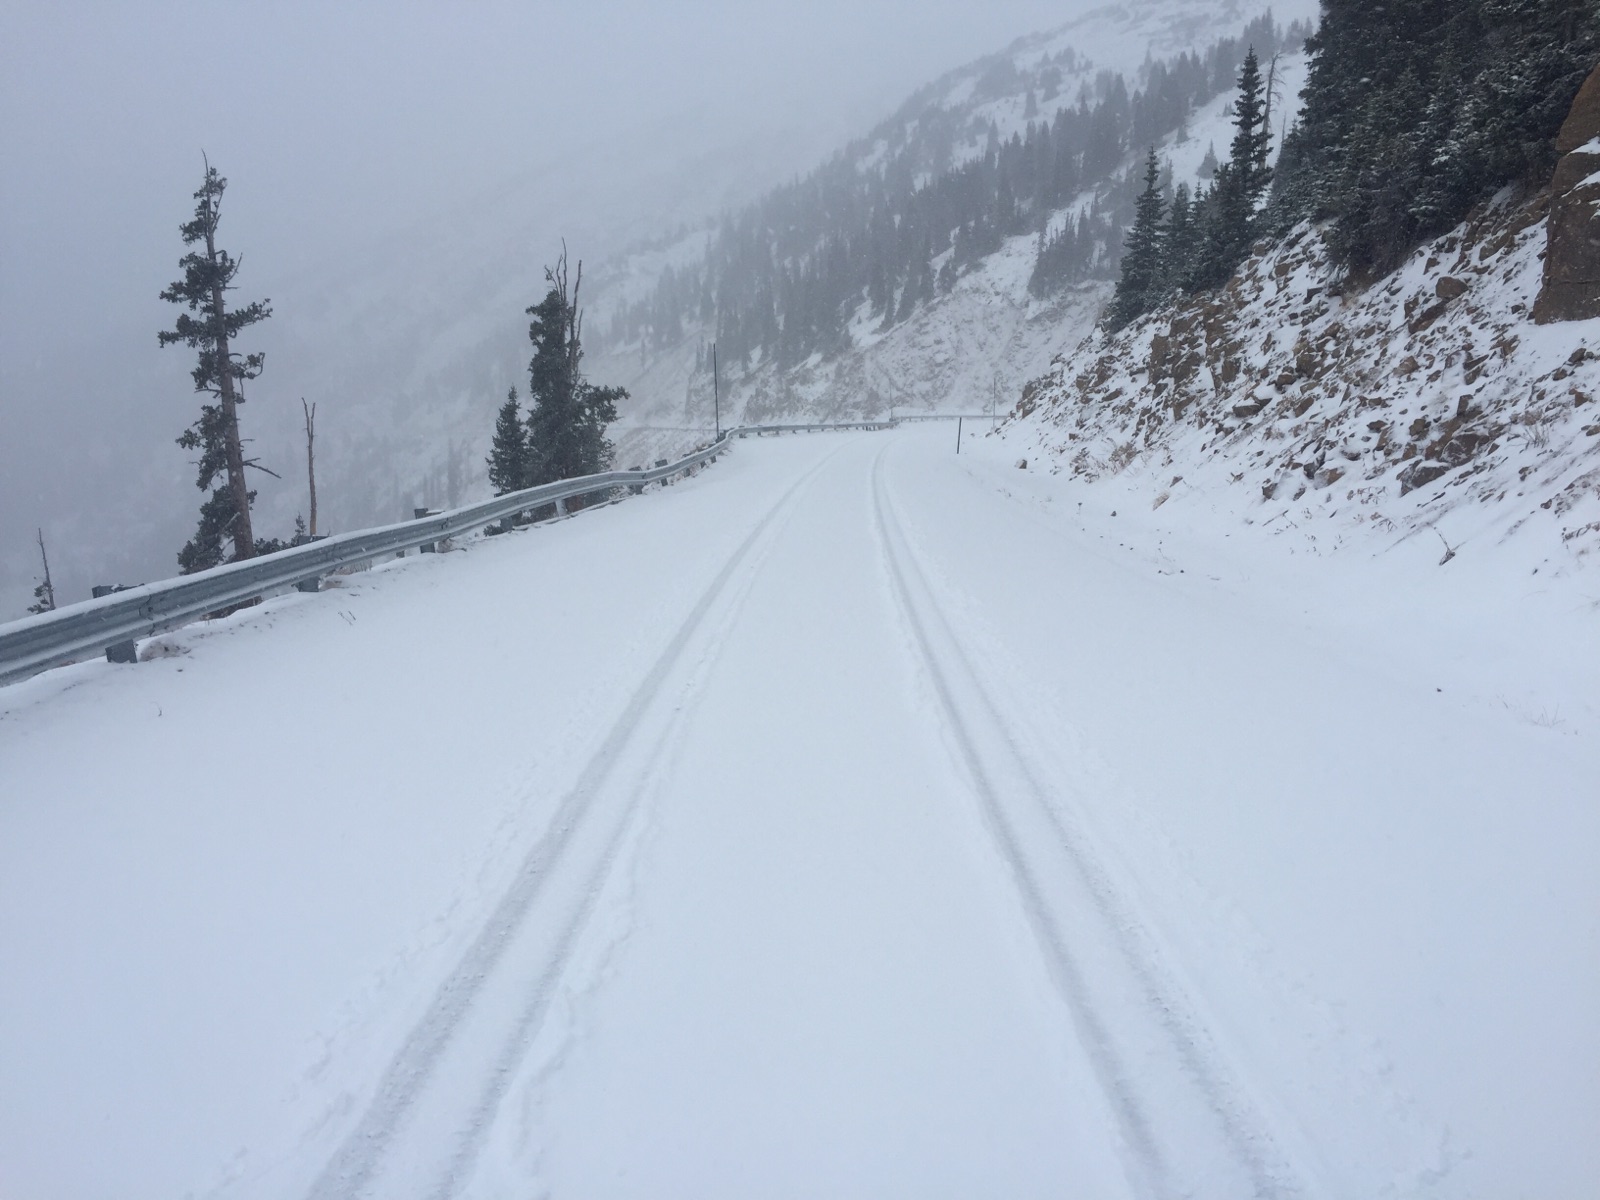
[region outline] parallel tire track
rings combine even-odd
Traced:
[[[719,603],[730,595],[734,610],[743,602],[779,529],[805,490],[834,457],[836,450],[794,484],[755,525],[696,603],[651,668],[517,870],[512,883],[385,1068],[362,1115],[327,1162],[308,1193],[308,1200],[339,1200],[375,1194],[374,1183],[400,1149],[399,1134],[418,1123],[413,1116],[424,1101],[443,1108],[452,1127],[419,1129],[418,1141],[451,1145],[429,1172],[435,1183],[424,1193],[438,1200],[454,1195],[465,1182],[517,1066],[532,1041],[634,817],[652,766],[665,754],[694,697],[678,697],[679,712],[641,754],[637,744],[641,727],[651,727],[652,711]],[[474,1097],[467,1105],[436,1081],[485,991],[492,987],[515,998],[510,1021],[500,1012],[483,1016],[499,1048],[490,1062],[464,1064],[468,1078],[457,1083]],[[513,944],[525,938],[531,920],[552,943],[537,962],[503,970]],[[733,612],[712,627],[698,660],[712,658],[733,623]],[[550,894],[546,884],[558,870],[581,881]],[[408,1186],[422,1193],[427,1184],[405,1169]],[[589,859],[568,863],[575,848],[588,852]]]
[[[986,823],[1014,880],[1031,926],[1073,1020],[1125,1144],[1135,1185],[1151,1197],[1248,1196],[1285,1200],[1305,1192],[1256,1107],[1245,1094],[1180,985],[1163,966],[1156,940],[1120,895],[1089,839],[1064,813],[1059,796],[1043,782],[938,603],[887,494],[882,472],[887,446],[873,465],[876,522],[887,570],[922,670],[930,682],[947,733],[970,779]]]

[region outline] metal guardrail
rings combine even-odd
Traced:
[[[724,432],[719,440],[673,463],[647,469],[609,472],[543,485],[418,520],[333,536],[257,558],[135,588],[0,625],[0,685],[101,652],[110,647],[170,630],[208,614],[319,578],[337,570],[462,535],[529,510],[619,488],[638,488],[694,470],[725,452],[732,438],[839,430],[886,430],[899,421],[832,423],[742,427]]]

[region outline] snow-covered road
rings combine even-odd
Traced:
[[[85,663],[0,692],[0,1194],[6,1197],[1189,1196],[1581,1196],[1600,1172],[1600,881],[1600,689],[1577,663],[1600,649],[1592,613],[1549,617],[1569,664],[1529,663],[1518,637],[1479,605],[1429,631],[1430,596],[1369,601],[1381,577],[1332,560],[1278,572],[1210,541],[1075,508],[1078,499],[936,426],[893,433],[750,440],[703,475],[642,499],[434,557],[414,558],[162,640],[172,654],[127,670]],[[1497,696],[1559,696],[1565,718],[1532,720]]]

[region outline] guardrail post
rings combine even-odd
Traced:
[[[419,520],[438,515],[439,513],[426,507],[413,507],[413,519]],[[419,548],[419,552],[425,554],[437,553],[437,543],[433,542],[423,543]]]
[[[555,502],[555,507],[557,520],[569,516],[565,497],[560,497]]]
[[[137,662],[137,642],[131,639],[108,646],[105,651],[106,660],[111,663],[130,664]],[[92,598],[97,599],[128,590],[128,585],[97,585],[92,588]]]
[[[294,585],[297,590],[303,593],[314,593],[319,591],[323,577],[321,572],[308,578],[297,581]],[[305,535],[292,542],[292,546],[306,545],[325,540],[327,535]]]

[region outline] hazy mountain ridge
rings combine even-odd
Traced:
[[[772,418],[870,416],[898,407],[987,410],[997,390],[1003,399],[1044,368],[1061,344],[1076,341],[1092,325],[1107,294],[1122,233],[1117,215],[1131,203],[1135,147],[1123,146],[1105,173],[1092,177],[1045,220],[1048,227],[1073,214],[1104,213],[1111,223],[1100,236],[1106,261],[1095,277],[1040,301],[1027,291],[1038,231],[998,240],[995,250],[951,264],[962,247],[936,249],[932,269],[963,271],[949,289],[919,305],[909,318],[879,325],[868,302],[850,301],[844,349],[785,363],[758,352],[752,365],[734,345],[721,347],[723,422]],[[940,170],[956,170],[1084,100],[1104,99],[1118,74],[1129,92],[1141,86],[1162,53],[1204,52],[1269,11],[1266,5],[1145,3],[1101,8],[1053,32],[1023,38],[920,89],[889,119],[842,151],[831,166],[866,176],[883,171],[891,153],[924,184]],[[658,338],[663,319],[646,310],[629,313],[609,295],[596,310],[593,325],[611,334],[589,363],[596,376],[631,388],[635,397],[618,431],[622,458],[642,460],[689,443],[713,427],[709,347],[725,319],[704,275],[684,283],[664,320],[670,334]],[[1178,180],[1193,181],[1212,140],[1226,147],[1226,92],[1192,115],[1186,140],[1164,125],[1153,131]],[[674,256],[679,271],[719,234],[698,230],[681,241]],[[1292,113],[1304,63],[1281,72],[1278,91]],[[1273,11],[1282,22],[1314,15],[1314,4]]]

